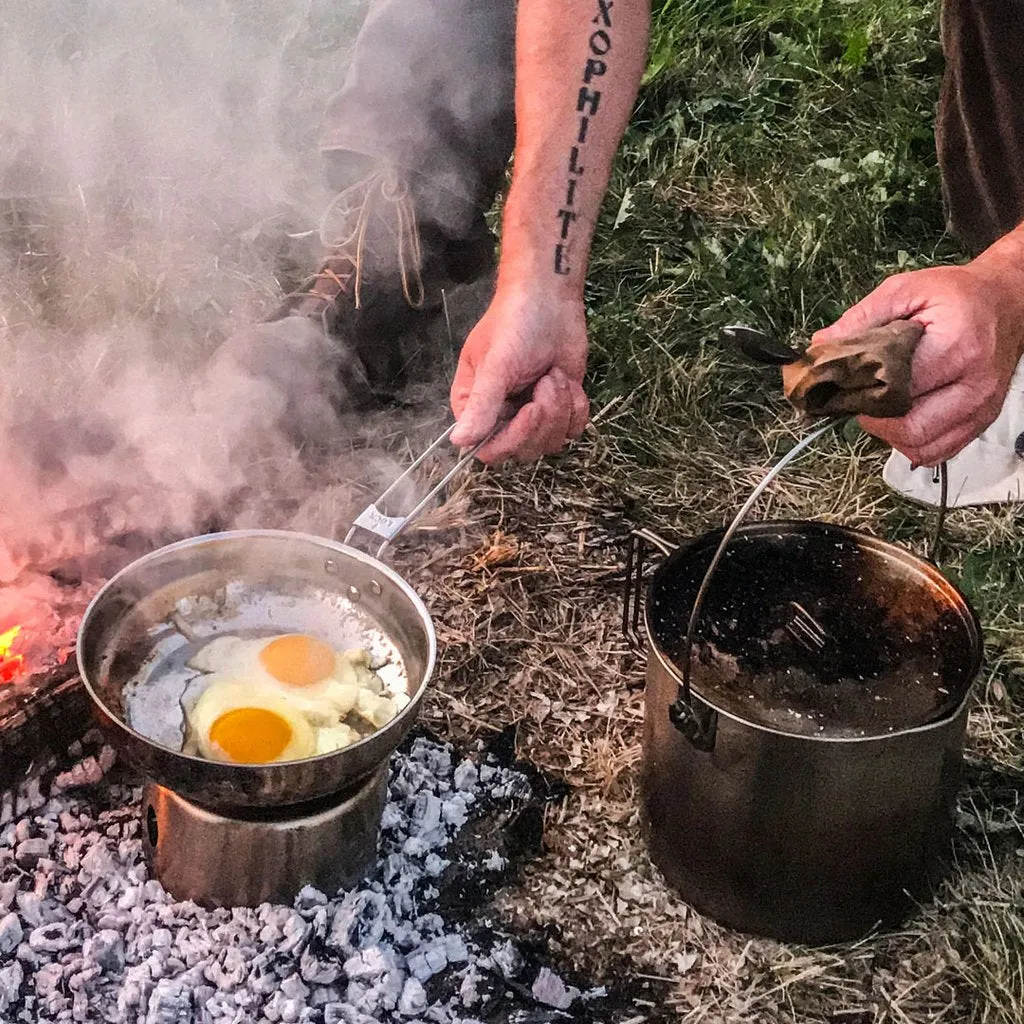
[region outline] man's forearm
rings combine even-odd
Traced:
[[[647,0],[519,0],[516,48],[516,108],[517,134],[512,185],[505,209],[499,283],[538,281],[576,295],[581,294],[594,228],[615,154],[633,107],[645,63],[650,16]]]
[[[1016,228],[1001,237],[973,260],[970,265],[976,268],[1024,279],[1024,222]]]

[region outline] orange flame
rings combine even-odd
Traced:
[[[0,634],[0,683],[10,683],[19,675],[24,663],[24,656],[11,653],[13,645],[20,632],[22,627],[18,625]]]

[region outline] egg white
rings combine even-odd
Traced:
[[[190,657],[188,666],[204,673],[222,672],[226,670],[230,664],[233,654],[246,646],[246,641],[235,635],[218,635],[208,642]]]
[[[340,723],[333,726],[323,726],[316,731],[317,754],[326,754],[342,749],[357,742],[362,738],[358,732],[345,723]]]
[[[360,688],[356,696],[355,713],[361,718],[377,729],[383,729],[389,722],[393,720],[398,711],[393,700],[389,697],[382,697],[364,688]]]

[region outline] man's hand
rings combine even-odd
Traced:
[[[998,417],[1013,374],[1024,349],[1024,257],[1003,244],[1013,236],[1008,236],[967,266],[935,268],[893,276],[847,312],[835,324],[813,336],[812,343],[843,340],[896,319],[914,319],[926,328],[914,356],[911,385],[913,407],[906,416],[895,419],[860,418],[862,427],[900,451],[916,466],[935,466],[959,453]]]
[[[535,289],[514,285],[500,286],[490,306],[465,343],[451,389],[451,401],[458,423],[451,441],[460,448],[470,448],[489,434],[504,412],[509,412],[525,398],[525,402],[511,420],[478,454],[482,462],[497,463],[513,458],[528,462],[561,450],[568,439],[580,436],[588,421],[589,403],[581,387],[588,353],[583,303],[577,296],[550,289]]]

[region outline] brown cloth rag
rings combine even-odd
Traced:
[[[915,321],[900,320],[843,341],[826,343],[810,347],[798,360],[781,368],[786,396],[797,411],[809,416],[848,415],[867,415],[879,418],[893,418],[906,415],[911,409],[911,370],[913,354],[925,329]]]

